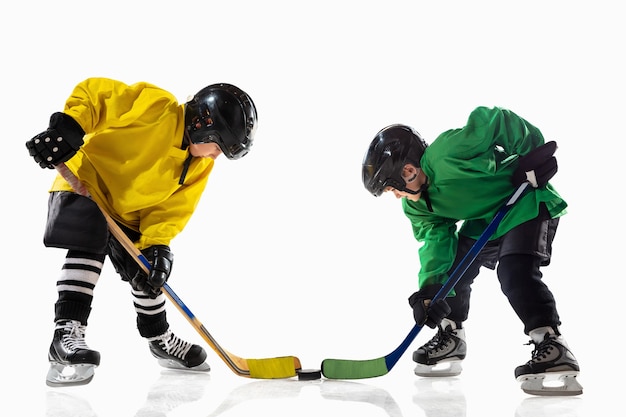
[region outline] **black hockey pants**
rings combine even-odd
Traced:
[[[452,310],[448,318],[458,322],[467,321],[470,305],[471,286],[483,266],[493,270],[497,267],[497,274],[502,291],[524,326],[525,334],[538,327],[549,326],[557,327],[561,324],[553,294],[542,280],[541,266],[549,265],[552,251],[552,242],[555,235],[559,219],[550,219],[547,209],[542,206],[538,217],[520,225],[498,239],[489,241],[455,287],[456,296],[446,299]],[[476,241],[460,235],[455,262],[449,272],[454,270]]]

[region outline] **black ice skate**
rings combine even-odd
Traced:
[[[564,339],[550,327],[544,327],[530,332],[531,339],[528,344],[535,344],[531,360],[515,369],[515,378],[520,382],[523,391],[532,395],[554,396],[561,395],[582,395],[582,387],[578,382],[579,366],[574,356],[568,347]]]
[[[466,350],[465,333],[463,328],[458,328],[456,323],[445,318],[438,327],[438,332],[432,339],[413,353],[413,359],[417,364],[414,372],[416,375],[424,377],[442,377],[455,376],[460,374],[462,370],[461,362],[466,357]]]
[[[207,355],[203,348],[197,345],[186,342],[176,336],[168,329],[164,334],[152,338],[148,338],[150,350],[153,356],[157,358],[160,365],[166,368],[180,370],[206,372],[210,371],[210,367],[205,361]]]
[[[49,358],[50,366],[46,379],[46,385],[54,387],[76,385],[83,385],[89,383],[92,379],[94,375],[94,369],[100,364],[100,353],[94,350],[89,349],[84,340],[85,332],[86,327],[78,321],[72,320],[61,320],[56,322],[54,333],[53,340],[50,346],[48,358]]]

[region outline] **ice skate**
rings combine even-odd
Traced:
[[[158,363],[165,368],[181,370],[204,372],[210,371],[210,367],[205,361],[207,355],[203,348],[197,345],[186,342],[175,335],[168,329],[164,334],[152,338],[148,338],[150,350],[153,356],[158,359]]]
[[[438,332],[432,339],[413,353],[413,359],[417,364],[414,372],[416,375],[424,377],[446,377],[459,375],[462,370],[461,362],[466,357],[466,350],[465,333],[463,329],[454,322],[445,318],[438,327]]]
[[[564,339],[550,327],[544,327],[530,332],[531,340],[528,344],[535,344],[531,360],[515,369],[515,377],[521,384],[522,390],[528,394],[546,396],[569,396],[582,394],[582,388],[577,379],[579,372],[579,366],[574,356],[568,347]]]
[[[74,320],[61,320],[56,322],[53,340],[50,346],[48,358],[49,358],[50,366],[46,379],[46,384],[53,387],[81,385],[88,384],[92,379],[94,375],[94,369],[100,364],[100,353],[94,350],[89,349],[84,340],[85,330],[85,326],[79,322]]]

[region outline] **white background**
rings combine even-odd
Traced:
[[[55,172],[41,169],[29,158],[24,142],[46,128],[50,114],[60,110],[77,82],[96,75],[129,82],[148,81],[168,90],[181,101],[214,81],[234,83],[249,93],[258,107],[259,125],[253,151],[241,161],[218,159],[200,206],[185,231],[171,243],[176,256],[170,285],[220,343],[238,356],[252,358],[297,355],[307,368],[317,368],[323,358],[376,358],[394,350],[413,325],[407,298],[417,288],[418,248],[398,201],[389,194],[377,199],[365,192],[359,176],[363,154],[377,131],[392,122],[412,125],[430,142],[444,130],[463,126],[471,110],[479,105],[508,107],[540,128],[547,140],[558,141],[559,172],[552,182],[570,204],[556,237],[553,263],[543,274],[555,294],[563,322],[562,330],[582,366],[581,383],[586,387],[577,416],[619,400],[618,388],[607,378],[624,373],[621,349],[623,282],[623,227],[621,204],[625,104],[623,15],[616,1],[364,1],[107,1],[21,1],[0,5],[0,54],[2,61],[0,114],[4,141],[3,237],[0,241],[3,267],[2,337],[0,352],[9,388],[1,391],[3,404],[15,401],[21,410],[54,415],[45,399],[58,394],[44,385],[56,293],[55,285],[65,252],[42,246],[48,190]],[[96,292],[86,341],[104,356],[93,383],[80,389],[97,416],[133,414],[146,397],[147,382],[158,369],[137,331],[128,289],[107,262]],[[512,369],[531,357],[526,335],[499,288],[495,274],[486,270],[475,284],[467,332],[470,345],[463,376],[488,387],[487,401],[471,401],[477,385],[469,384],[467,415],[482,415],[491,409],[511,416],[522,399]],[[401,373],[413,392],[411,351],[431,337],[425,329],[392,373]],[[168,314],[175,333],[198,343],[204,343],[173,306]],[[231,378],[220,359],[206,346],[213,369],[212,384]],[[389,375],[372,382],[385,384]]]

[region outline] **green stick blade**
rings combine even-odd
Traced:
[[[384,356],[381,358],[366,360],[353,360],[331,359],[323,359],[321,367],[322,374],[329,379],[361,379],[377,377],[389,373]]]

